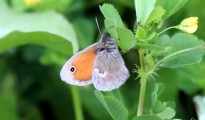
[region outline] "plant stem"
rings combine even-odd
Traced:
[[[139,52],[140,61],[140,65],[142,70],[145,70],[144,61],[144,50],[140,49]]]
[[[138,111],[137,116],[141,116],[143,111],[144,99],[146,89],[146,85],[147,79],[145,76],[141,76],[141,81],[140,79],[141,83],[140,94],[139,100]]]
[[[78,90],[79,89],[75,86],[70,86],[72,97],[74,107],[75,115],[75,119],[78,120],[83,120],[83,115],[82,111],[80,98]]]
[[[142,115],[144,102],[145,93],[146,87],[147,79],[145,71],[144,60],[144,50],[139,50],[140,63],[141,67],[141,71],[140,75],[141,79],[140,80],[141,84],[140,93],[139,100],[138,109],[137,116],[138,116]]]
[[[179,27],[177,26],[171,26],[173,27],[169,27],[165,29],[159,33],[157,34],[159,35],[170,29],[177,28]]]

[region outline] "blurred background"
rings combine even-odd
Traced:
[[[60,80],[59,72],[62,66],[71,55],[63,54],[55,50],[32,44],[13,47],[0,53],[0,120],[75,120],[74,101],[79,100],[77,103],[82,110],[84,120],[111,120],[111,117],[94,95],[94,89],[92,85],[87,87],[73,87]],[[99,9],[99,5],[106,3],[110,3],[115,6],[126,25],[132,30],[136,19],[136,15],[133,0],[57,0],[2,0],[1,4],[6,3],[10,9],[18,14],[30,14],[39,13],[47,11],[55,11],[66,19],[72,25],[78,41],[79,49],[81,50],[93,43],[99,40],[100,37],[95,20],[97,16],[100,28],[104,31],[104,19]],[[145,111],[149,111],[150,94],[153,89],[154,82],[160,82],[165,84],[166,88],[159,99],[161,100],[172,101],[176,102],[176,117],[184,120],[193,118],[197,118],[193,101],[193,97],[197,95],[203,95],[205,88],[205,62],[204,59],[202,63],[178,69],[161,69],[157,71],[158,75],[155,80],[149,80],[146,94],[147,98],[145,101]],[[127,67],[131,73],[131,77],[127,81],[120,89],[125,105],[129,110],[130,116],[136,115],[139,92],[139,80],[135,79],[138,75],[131,72],[135,67],[134,64],[139,65],[137,50],[133,50],[123,54]],[[194,34],[201,39],[205,39],[204,29],[205,23],[205,1],[201,0],[190,0],[186,5],[175,14],[165,21],[163,27],[177,25],[185,18],[192,16],[199,16],[199,30]],[[12,24],[19,24],[14,18],[7,23],[3,23],[0,21],[0,32],[6,31],[5,26]],[[0,19],[8,16],[7,12],[0,6]],[[172,35],[178,31],[175,30],[171,30],[166,33]],[[33,22],[38,23],[38,19],[34,19]],[[20,37],[16,36],[16,40],[21,39]],[[48,22],[49,27],[53,25]],[[48,19],[52,21],[52,17]]]

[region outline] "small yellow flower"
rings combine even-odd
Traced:
[[[182,21],[178,27],[178,29],[182,30],[183,31],[188,33],[192,33],[196,32],[196,31],[198,27],[198,17],[189,17],[191,18],[187,18]]]
[[[40,0],[24,0],[24,3],[29,6],[34,6],[40,3],[42,1]]]

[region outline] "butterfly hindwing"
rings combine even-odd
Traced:
[[[129,76],[129,72],[126,67],[123,60],[121,55],[118,50],[116,52],[108,54],[98,54],[96,58],[97,59],[99,59],[95,62],[95,66],[94,68],[92,77],[93,81],[93,83],[96,89],[103,91],[110,91],[114,89],[119,88],[126,80]]]

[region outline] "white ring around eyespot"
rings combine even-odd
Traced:
[[[69,72],[70,72],[73,73],[76,71],[76,67],[72,66],[69,68]],[[72,68],[74,68],[74,71],[72,72],[71,69]]]

